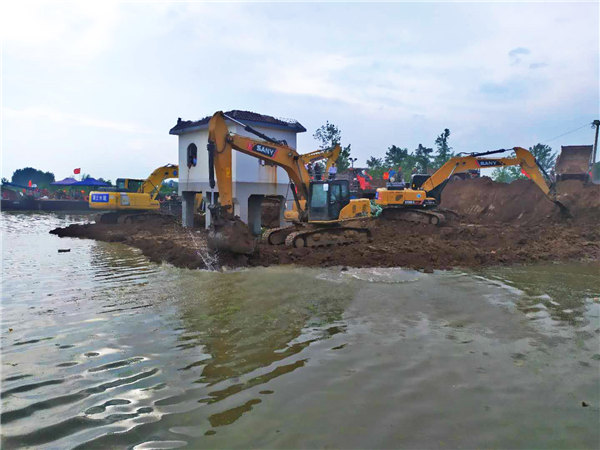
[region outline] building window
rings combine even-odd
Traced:
[[[197,165],[197,146],[193,143],[191,143],[187,148],[187,164],[188,168],[190,168]]]

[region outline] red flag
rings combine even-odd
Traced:
[[[32,182],[30,179],[28,182],[28,187],[32,187]]]
[[[389,172],[384,172],[383,174],[383,178],[384,180],[388,180],[389,178]]]
[[[74,174],[80,174],[81,170],[80,168],[77,168],[73,170]]]

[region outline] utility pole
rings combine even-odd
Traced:
[[[593,173],[592,173],[594,165],[596,162],[598,139],[600,124],[600,120],[597,119],[592,122],[592,126],[596,127],[594,144],[592,154],[589,163],[589,168],[588,173],[590,174],[590,178],[593,178]]]

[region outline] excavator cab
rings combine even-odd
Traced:
[[[118,178],[116,181],[116,190],[119,192],[138,192],[144,181],[144,180],[140,179]]]
[[[350,193],[348,180],[324,180],[322,181],[314,181],[310,182],[308,212],[310,221],[327,221],[338,220],[341,211],[350,201]]]

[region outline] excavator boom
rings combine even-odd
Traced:
[[[549,195],[550,189],[545,180],[538,166],[534,156],[526,149],[519,147],[514,147],[515,157],[487,158],[471,155],[454,157],[449,160],[425,181],[420,188],[425,191],[428,195],[441,193],[440,187],[443,187],[448,180],[455,174],[475,169],[511,166],[520,166],[527,176],[547,195]]]
[[[170,178],[178,178],[178,165],[168,164],[154,170],[150,176],[143,182],[138,192],[142,193],[149,194],[151,199],[155,200],[160,190],[163,181]]]

